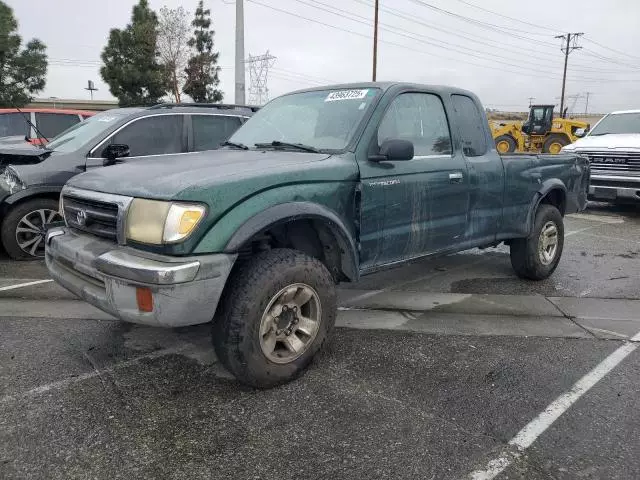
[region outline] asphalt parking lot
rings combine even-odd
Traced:
[[[302,379],[270,391],[255,391],[240,386],[218,365],[210,345],[208,325],[166,331],[120,323],[79,301],[50,281],[42,262],[15,263],[0,258],[0,478],[109,479],[119,478],[358,479],[362,478],[417,479],[640,479],[640,269],[640,208],[592,204],[586,212],[568,217],[564,256],[556,273],[545,282],[524,282],[513,275],[505,247],[465,252],[440,259],[428,259],[362,279],[358,284],[341,286],[338,325],[332,342]]]

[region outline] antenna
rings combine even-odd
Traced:
[[[88,86],[84,89],[90,91],[91,99],[93,102],[93,92],[98,90],[99,89],[95,88],[94,83],[92,80],[88,80]]]
[[[276,57],[271,55],[268,50],[265,54],[257,56],[250,55],[246,61],[249,67],[250,86],[249,87],[249,105],[262,105],[269,100],[269,93],[267,84],[269,68],[275,64]]]

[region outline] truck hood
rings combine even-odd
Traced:
[[[604,149],[602,150],[629,150],[640,149],[640,134],[606,134],[608,135],[594,136],[589,136],[579,139],[574,143],[565,147],[564,151],[587,151]]]
[[[71,186],[94,191],[145,198],[167,200],[181,198],[180,194],[189,191],[194,192],[224,183],[242,182],[246,179],[258,178],[261,186],[295,180],[310,170],[317,170],[317,165],[331,156],[327,154],[268,150],[264,151],[256,150],[247,151],[222,149],[220,150],[178,155],[170,155],[154,158],[141,159],[109,167],[98,167],[86,173],[74,177],[67,183]],[[331,169],[323,168],[323,180],[340,180],[344,173],[339,171],[331,174]],[[288,177],[283,180],[285,173]]]

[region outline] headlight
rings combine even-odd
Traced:
[[[126,238],[138,242],[158,245],[182,241],[190,235],[205,215],[206,209],[203,205],[140,199],[134,199],[129,208],[126,223]]]
[[[24,182],[20,178],[16,172],[10,167],[6,167],[0,175],[0,180],[2,180],[7,186],[9,193],[12,194],[16,192],[25,188]]]

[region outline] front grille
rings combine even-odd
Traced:
[[[588,157],[588,158],[593,169],[602,170],[613,172],[640,172],[640,152],[593,152],[579,151],[579,153]]]
[[[68,226],[94,235],[112,240],[117,241],[117,231],[118,205],[111,203],[65,195],[63,201],[64,215]]]

